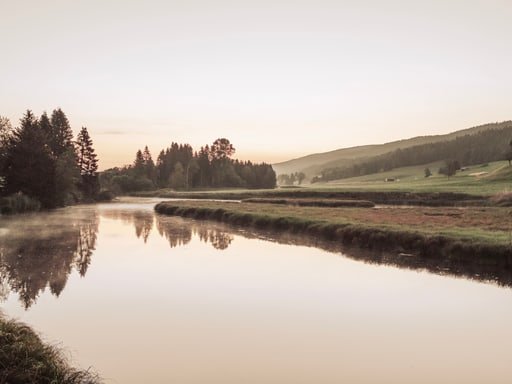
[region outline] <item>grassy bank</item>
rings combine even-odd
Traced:
[[[482,208],[437,208],[427,207],[405,208],[376,208],[372,209],[303,207],[256,203],[227,204],[218,202],[186,201],[182,202],[163,202],[154,207],[158,213],[202,219],[209,219],[244,226],[305,234],[326,239],[339,241],[343,244],[378,250],[409,253],[421,256],[436,258],[478,259],[484,262],[512,264],[512,210],[505,208],[488,207]]]
[[[438,206],[484,206],[493,204],[492,200],[485,196],[467,194],[463,193],[441,192],[416,192],[394,191],[345,191],[330,189],[317,189],[309,188],[289,189],[264,190],[234,190],[199,192],[179,192],[168,190],[161,190],[135,194],[135,196],[144,197],[156,197],[182,199],[228,200],[265,199],[313,199],[360,200],[367,201],[381,205],[405,205]]]
[[[11,384],[33,383],[44,384],[95,384],[100,382],[96,375],[86,371],[77,370],[71,367],[61,351],[55,347],[43,343],[39,336],[29,327],[16,321],[6,319],[0,315],[0,383]]]
[[[242,200],[243,203],[277,204],[280,205],[308,206],[319,207],[348,207],[371,208],[375,206],[374,202],[362,200],[348,200],[326,199],[290,199],[282,198],[284,199],[274,198],[250,198]]]

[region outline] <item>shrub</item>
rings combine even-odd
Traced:
[[[28,212],[39,211],[41,207],[41,205],[39,201],[24,194],[20,192],[8,196],[0,199],[0,214],[12,214]]]
[[[115,196],[114,193],[109,190],[105,189],[99,192],[96,198],[97,201],[109,201],[113,200]]]

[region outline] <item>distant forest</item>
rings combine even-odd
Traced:
[[[258,164],[247,161],[240,161],[231,159],[236,150],[227,138],[218,138],[211,146],[207,145],[196,151],[188,144],[172,143],[170,147],[160,151],[155,163],[147,146],[142,150],[137,151],[133,164],[120,168],[113,168],[102,172],[100,179],[102,187],[120,193],[136,191],[151,190],[159,188],[170,188],[178,190],[186,190],[204,188],[223,188],[227,187],[260,188],[274,188],[276,184],[276,175],[270,164],[263,163]]]
[[[321,175],[314,177],[311,182],[321,182],[366,175],[387,171],[400,167],[422,165],[441,160],[457,161],[462,166],[471,165],[500,160],[512,160],[512,154],[511,142],[512,136],[512,124],[500,129],[491,129],[474,134],[461,136],[451,140],[441,142],[418,145],[394,151],[362,160],[348,166],[342,167],[329,168],[322,170]]]
[[[13,128],[9,120],[0,116],[0,208],[3,213],[10,213],[56,207],[83,201],[94,200],[99,194],[98,162],[87,128],[83,126],[75,140],[67,117],[61,109],[55,109],[49,117],[45,111],[38,119],[29,109],[20,121],[19,127]]]

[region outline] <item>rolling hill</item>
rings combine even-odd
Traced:
[[[512,121],[507,121],[503,122],[486,124],[442,135],[422,136],[381,144],[360,146],[340,149],[322,153],[314,154],[271,165],[277,174],[287,174],[295,172],[304,172],[308,179],[320,173],[323,169],[348,166],[357,162],[397,150],[424,144],[441,142],[451,140],[462,136],[475,134],[491,129],[499,129],[510,125]]]

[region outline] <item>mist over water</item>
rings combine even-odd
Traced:
[[[512,342],[509,329],[512,319],[512,289],[495,284],[428,273],[429,265],[349,249],[344,256],[334,244],[287,235],[241,230],[217,224],[156,215],[152,212],[155,200],[140,199],[102,205],[69,207],[52,212],[0,218],[0,307],[8,315],[29,323],[48,340],[63,345],[82,368],[93,367],[110,383],[403,383],[461,382],[468,383],[506,383]],[[447,273],[476,278],[482,272],[460,270],[459,266],[451,266]],[[488,272],[487,279],[510,286],[506,279]]]

